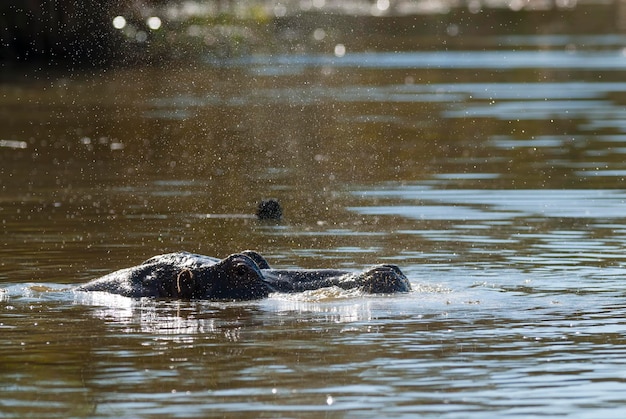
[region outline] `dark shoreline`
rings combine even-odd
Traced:
[[[626,15],[618,2],[598,5],[580,4],[570,8],[551,7],[543,10],[513,10],[506,8],[484,9],[472,12],[466,7],[451,9],[448,13],[376,16],[366,15],[351,15],[310,11],[278,17],[241,19],[227,15],[172,21],[163,20],[163,28],[152,32],[139,16],[146,13],[132,9],[122,0],[86,0],[81,2],[40,0],[25,4],[20,0],[8,0],[0,5],[0,66],[4,67],[26,63],[69,68],[160,63],[169,60],[194,60],[201,56],[227,57],[257,52],[312,51],[331,51],[336,42],[346,44],[351,51],[368,50],[429,50],[485,47],[476,38],[508,33],[542,35],[575,34],[601,34],[624,33],[621,15]],[[116,30],[112,24],[112,18],[120,14],[126,16],[132,31]],[[324,29],[324,39],[314,40],[312,34],[318,28]],[[189,28],[193,25],[201,30],[201,35],[191,36]],[[155,6],[152,11],[158,14],[165,9]],[[144,39],[139,39],[133,34],[142,32]]]

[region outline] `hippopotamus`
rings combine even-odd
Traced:
[[[378,265],[359,273],[333,269],[272,269],[266,260],[259,253],[252,251],[244,251],[221,259],[185,252],[172,253],[155,256],[136,266],[116,271],[75,288],[76,291],[102,291],[134,298],[147,297],[194,300],[252,300],[266,297],[271,293],[293,293],[333,286],[345,289],[358,289],[368,293],[386,293],[407,292],[411,290],[410,282],[397,266],[388,264]]]

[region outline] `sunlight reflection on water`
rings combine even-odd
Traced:
[[[557,115],[566,111],[591,112],[588,116],[599,115],[608,111],[619,112],[608,100],[591,100],[604,98],[609,93],[626,91],[626,83],[618,82],[599,82],[589,83],[568,81],[545,83],[453,83],[409,84],[373,86],[369,85],[332,87],[317,86],[262,89],[264,88],[251,89],[245,96],[224,98],[214,96],[200,97],[179,96],[171,98],[161,98],[151,102],[155,109],[145,116],[155,116],[166,117],[167,112],[171,112],[175,120],[179,111],[182,118],[190,112],[184,110],[213,105],[243,106],[254,103],[290,103],[303,105],[324,102],[420,103],[429,102],[453,103],[466,101],[495,100],[508,102],[469,106],[465,103],[461,109],[447,111],[444,115],[452,117],[467,116],[500,116],[504,119],[516,112],[531,119],[543,119],[547,117],[546,112],[550,111]]]
[[[421,219],[482,219],[489,220],[514,218],[524,216],[583,218],[624,218],[626,211],[626,193],[618,190],[513,190],[440,190],[421,187],[404,186],[396,188],[387,188],[383,190],[355,192],[355,195],[367,198],[395,198],[404,201],[419,201],[415,206],[402,205],[351,207],[349,209],[362,214],[377,215],[390,215],[394,214]],[[475,206],[482,206],[490,210],[475,209]],[[447,205],[433,205],[432,203]]]
[[[506,51],[469,51],[405,52],[347,53],[341,57],[326,55],[295,55],[255,55],[239,58],[235,58],[220,63],[209,61],[212,65],[239,66],[251,67],[270,66],[293,68],[301,68],[325,66],[368,68],[380,70],[388,69],[423,68],[448,69],[526,69],[531,68],[585,70],[599,69],[604,70],[622,70],[626,68],[626,56],[620,51],[522,51],[508,50]]]

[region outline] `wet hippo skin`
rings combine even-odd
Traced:
[[[370,293],[384,293],[407,292],[411,289],[409,281],[396,265],[378,265],[360,273],[331,269],[303,269],[277,270],[271,269],[267,261],[257,252],[245,251],[221,259],[184,252],[171,253],[153,257],[139,265],[116,271],[76,288],[75,291],[102,291],[134,298],[145,297],[184,299],[233,300],[246,300],[263,298],[274,292],[293,293],[333,286],[345,289],[358,289]]]

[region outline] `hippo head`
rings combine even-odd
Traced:
[[[256,262],[246,254],[233,254],[213,265],[180,270],[172,280],[161,283],[160,296],[185,299],[245,300],[256,299],[266,297],[269,293],[269,289],[263,280],[263,276]]]
[[[361,288],[364,291],[368,293],[385,293],[408,292],[412,289],[408,279],[396,265],[385,264],[376,266],[360,274],[360,279],[362,283]]]

